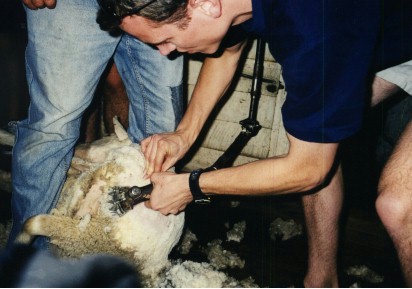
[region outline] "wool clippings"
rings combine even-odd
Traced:
[[[192,247],[194,242],[198,241],[198,240],[195,234],[188,229],[185,232],[181,242],[178,248],[177,249],[181,255],[187,255],[190,251]]]
[[[234,224],[233,229],[227,232],[227,241],[232,241],[239,242],[244,238],[244,234],[246,227],[246,223],[245,221],[241,221],[241,222]]]
[[[365,281],[375,284],[378,284],[383,282],[384,281],[384,277],[375,272],[366,266],[364,265],[355,265],[357,266],[352,266],[346,269],[346,273],[350,276],[353,276]]]
[[[280,237],[282,238],[282,241],[288,240],[296,236],[301,235],[303,230],[301,225],[296,223],[293,219],[287,220],[286,221],[280,218],[276,218],[270,225],[269,231],[271,239],[275,240]]]
[[[204,262],[200,263],[191,261],[179,261],[174,262],[172,266],[167,270],[159,280],[157,286],[161,288],[259,288],[254,282],[253,278],[249,277],[243,280],[239,281],[229,276],[223,272],[216,270],[211,264]]]
[[[216,239],[208,243],[206,248],[203,249],[203,250],[212,266],[217,269],[238,268],[242,269],[245,265],[245,261],[243,260],[236,254],[224,249],[221,245],[223,240]]]

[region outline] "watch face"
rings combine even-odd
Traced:
[[[210,198],[202,198],[200,199],[196,199],[193,201],[197,204],[210,204],[211,202]]]

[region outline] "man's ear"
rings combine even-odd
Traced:
[[[221,0],[189,0],[189,3],[192,8],[199,8],[201,9],[203,13],[214,18],[217,18],[221,16]]]

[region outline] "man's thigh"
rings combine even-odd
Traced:
[[[376,76],[381,78],[398,86],[398,87],[406,92],[410,95],[412,95],[412,60],[401,64],[384,70],[377,73]]]

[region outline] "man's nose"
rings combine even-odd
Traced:
[[[163,44],[157,45],[157,47],[159,51],[162,55],[167,55],[173,51],[176,50],[176,45],[175,45],[171,43],[165,43]]]

